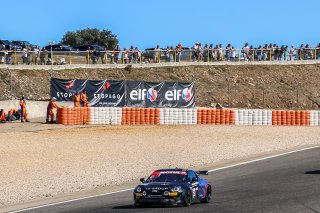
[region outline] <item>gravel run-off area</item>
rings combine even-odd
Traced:
[[[319,127],[307,127],[217,126],[114,126],[79,128],[44,128],[25,131],[17,129],[17,131],[1,131],[4,125],[0,125],[0,207],[42,198],[56,196],[66,193],[92,189],[99,187],[106,187],[128,182],[147,175],[155,169],[169,167],[197,168],[203,165],[212,164],[232,159],[242,158],[258,154],[284,150],[307,145],[320,144],[320,134]]]

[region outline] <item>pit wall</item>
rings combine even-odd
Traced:
[[[57,123],[65,125],[193,125],[197,124],[214,125],[254,125],[269,126],[273,125],[282,126],[320,126],[320,111],[304,111],[282,110],[245,109],[213,109],[197,108],[187,109],[165,108],[128,108],[106,107],[90,107],[88,108],[61,108],[57,110]]]

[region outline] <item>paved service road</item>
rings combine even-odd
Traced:
[[[92,213],[97,212],[260,212],[320,212],[320,148],[312,149],[268,159],[225,169],[212,172],[207,177],[210,182],[214,185],[214,196],[211,204],[195,204],[188,207],[152,207],[136,209],[132,207],[132,191],[129,191],[66,203],[25,211],[29,213],[34,212],[88,212]]]

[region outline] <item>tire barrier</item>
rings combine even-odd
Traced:
[[[309,126],[310,124],[310,112],[308,111],[293,111],[279,110],[276,110],[272,111],[272,125],[292,126]]]
[[[310,125],[313,126],[319,126],[320,124],[320,111],[310,111]]]
[[[239,110],[235,110],[235,125],[272,125],[272,110],[268,110],[252,109],[237,109]]]
[[[182,124],[188,125],[193,124],[197,124],[197,109],[193,108],[189,109],[165,108],[161,108],[160,111],[160,124],[163,125],[178,125]]]
[[[293,126],[320,126],[320,111],[304,111],[282,110],[243,109],[236,109],[232,110],[226,109],[202,109],[190,108],[186,109],[170,108],[130,108],[108,107],[90,107],[88,108],[61,108],[57,109],[57,123],[65,125],[148,125],[179,125],[196,124],[219,125],[260,125]]]
[[[122,125],[159,125],[160,123],[160,109],[158,108],[122,108]]]
[[[235,123],[235,110],[214,109],[213,109],[198,109],[197,112],[197,122],[198,124],[219,125],[234,125]]]
[[[90,124],[90,120],[91,108],[60,108],[58,109],[57,110],[57,122],[58,124],[69,125],[86,125]]]
[[[117,107],[91,107],[90,121],[89,124],[96,125],[121,125],[122,117],[122,109]]]

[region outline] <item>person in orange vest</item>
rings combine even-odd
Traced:
[[[47,107],[47,110],[46,123],[49,123],[49,116],[52,124],[53,122],[54,124],[54,113],[53,109],[55,108],[59,108],[61,107],[56,104],[56,99],[54,96],[49,103]]]
[[[3,109],[1,109],[0,112],[0,123],[5,123],[6,121],[6,115]]]
[[[77,93],[73,96],[74,107],[80,107],[80,104],[81,100],[79,92],[75,92]]]
[[[83,90],[81,94],[81,103],[82,107],[88,107],[88,103],[86,90]]]
[[[23,121],[29,122],[28,117],[28,113],[26,107],[26,102],[24,97],[21,97],[20,102],[21,116],[20,115],[21,119],[21,122],[25,122]]]

